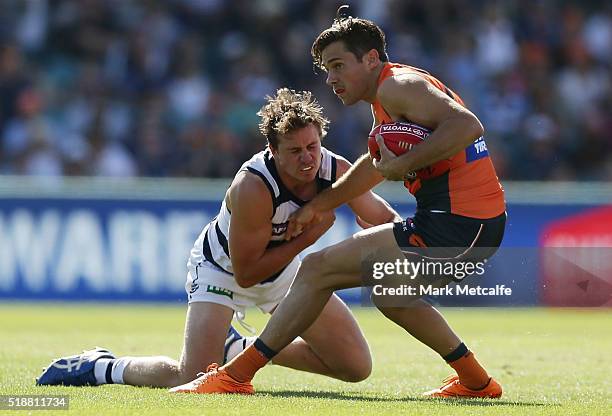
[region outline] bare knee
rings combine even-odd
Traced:
[[[360,353],[360,357],[354,360],[345,368],[339,371],[337,378],[343,381],[355,383],[360,382],[366,379],[370,376],[372,369],[372,362],[371,357],[369,351],[366,353]]]
[[[304,284],[316,288],[326,288],[327,280],[322,277],[331,271],[326,260],[325,249],[317,252],[309,254],[303,259],[297,276],[296,277],[296,283]]]
[[[317,272],[324,272],[326,268],[325,261],[325,257],[324,250],[322,250],[317,252],[311,253],[305,256],[302,262],[301,268],[306,269],[304,270],[313,273],[307,273],[308,275],[313,274]]]
[[[370,359],[369,360],[358,363],[351,368],[345,375],[343,381],[355,383],[360,382],[366,379],[370,376],[372,369],[372,363]]]
[[[370,351],[365,339],[360,340],[347,338],[343,343],[345,347],[344,353],[332,360],[331,366],[334,373],[334,377],[342,381],[355,383],[365,380],[370,376],[372,369],[372,359]]]

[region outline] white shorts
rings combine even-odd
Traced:
[[[199,302],[209,302],[224,305],[234,310],[238,316],[243,318],[246,308],[256,306],[265,313],[271,313],[288,292],[296,274],[300,263],[299,257],[296,256],[280,275],[272,282],[257,285],[247,288],[240,287],[233,276],[220,270],[203,258],[189,258],[187,280],[185,287],[188,297],[188,303]]]

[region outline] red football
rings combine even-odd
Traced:
[[[376,160],[380,160],[380,153],[378,145],[375,138],[377,134],[381,135],[387,147],[397,156],[409,151],[413,146],[419,144],[429,136],[431,131],[425,128],[412,123],[404,122],[392,122],[394,123],[382,124],[375,126],[369,135],[368,142],[369,154]]]
[[[392,151],[397,156],[403,154],[412,149],[412,147],[421,143],[429,137],[431,130],[413,123],[407,122],[395,122],[391,123],[376,125],[369,135],[368,142],[368,147],[370,155],[376,160],[380,160],[380,154],[379,147],[375,138],[377,134],[381,135],[388,149]],[[450,168],[450,159],[445,159],[412,173],[410,176],[428,179],[439,176],[447,172]]]

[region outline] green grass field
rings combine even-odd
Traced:
[[[181,353],[184,307],[151,305],[121,306],[42,304],[9,304],[0,305],[0,394],[66,394],[70,396],[70,415],[142,415],[191,414],[306,415],[409,414],[459,415],[478,414],[521,415],[527,414],[580,415],[612,414],[612,312],[608,310],[489,309],[445,309],[443,313],[479,358],[503,385],[505,392],[501,400],[469,400],[449,402],[422,400],[420,392],[437,386],[450,370],[435,354],[388,321],[374,309],[356,309],[355,313],[370,343],[374,359],[373,375],[367,380],[353,385],[323,377],[272,366],[261,371],[255,379],[256,395],[251,397],[171,395],[162,389],[137,388],[117,385],[82,388],[54,387],[36,387],[33,380],[52,358],[73,353],[97,345],[109,348],[117,355],[165,355],[176,357]],[[262,329],[266,317],[253,310],[247,320]],[[36,410],[35,415],[49,413]],[[4,414],[25,414],[19,411]],[[67,413],[52,411],[54,415]]]

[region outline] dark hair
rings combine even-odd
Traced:
[[[339,41],[343,42],[347,50],[355,55],[358,59],[362,58],[364,54],[373,49],[377,50],[381,61],[388,62],[388,56],[386,50],[386,44],[385,35],[381,28],[371,21],[364,19],[348,16],[348,6],[340,6],[337,12],[337,16],[330,27],[322,32],[315,40],[312,46],[311,51],[315,67],[323,69],[322,56],[322,51],[332,43]]]
[[[259,130],[266,138],[269,144],[274,148],[278,148],[278,136],[287,134],[313,123],[318,128],[321,138],[325,137],[329,120],[324,117],[323,113],[323,109],[312,96],[312,93],[307,91],[297,92],[287,88],[280,88],[274,97],[266,96],[267,103],[258,111],[257,115],[261,117],[261,121],[259,125]]]

